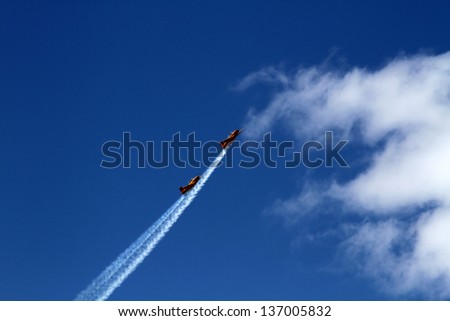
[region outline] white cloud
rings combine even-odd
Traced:
[[[320,195],[320,191],[326,190],[328,186],[323,186],[320,184],[314,183],[305,183],[300,194],[290,199],[285,200],[281,199],[277,199],[271,207],[265,211],[268,212],[278,214],[283,216],[285,221],[287,225],[293,225],[297,223],[304,216],[308,215],[313,214],[315,210],[323,199],[323,195]],[[301,211],[298,210],[301,208]]]
[[[375,223],[366,223],[358,227],[353,235],[342,244],[346,259],[354,263],[356,267],[366,275],[374,278],[384,291],[397,295],[402,295],[410,293],[419,293],[429,298],[442,299],[450,297],[450,249],[448,241],[448,233],[450,229],[450,208],[440,208],[432,212],[422,213],[421,218],[410,225],[393,218]]]
[[[285,85],[289,82],[289,78],[282,72],[273,67],[268,67],[258,71],[250,74],[240,81],[233,89],[240,91],[245,90],[257,83],[263,82],[268,83],[276,83],[280,84]]]
[[[419,56],[396,59],[378,70],[353,69],[346,72],[332,71],[314,67],[301,70],[293,76],[283,76],[272,70],[273,79],[282,79],[283,89],[278,92],[264,111],[250,113],[246,127],[251,135],[258,135],[280,124],[299,139],[306,139],[323,135],[324,130],[335,130],[355,141],[369,147],[367,168],[353,179],[344,183],[330,182],[327,194],[342,202],[345,208],[366,216],[373,216],[377,223],[363,224],[345,243],[351,253],[366,253],[361,270],[382,283],[389,279],[392,293],[403,294],[415,291],[438,296],[450,296],[450,291],[444,291],[443,285],[450,287],[450,189],[450,53],[434,56]],[[304,200],[315,200],[313,205],[321,203],[309,188],[292,199],[278,201],[278,211],[284,209],[292,222],[296,206]],[[395,244],[409,243],[408,251],[399,255]],[[244,89],[257,81],[259,73],[254,73],[245,84]],[[422,210],[431,206],[435,210],[429,211]],[[438,291],[429,291],[437,285]]]

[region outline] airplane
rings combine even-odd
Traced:
[[[236,138],[243,130],[244,129],[239,130],[237,129],[230,133],[230,134],[226,139],[220,142],[221,145],[223,149],[227,148],[227,146],[233,142]]]
[[[194,187],[198,182],[200,180],[200,176],[198,175],[191,179],[188,185],[179,187],[180,192],[183,194],[184,194]]]

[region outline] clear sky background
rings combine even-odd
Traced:
[[[121,140],[123,131],[130,131],[134,140],[168,141],[177,131],[184,137],[193,131],[201,141],[224,139],[232,129],[246,127],[241,139],[261,139],[263,132],[272,131],[274,138],[295,140],[298,148],[308,139],[322,139],[325,130],[335,130],[335,138],[350,140],[342,152],[351,167],[276,169],[260,166],[256,169],[218,168],[197,198],[155,250],[110,298],[114,300],[333,300],[450,299],[449,220],[450,175],[445,161],[450,155],[448,143],[450,84],[449,2],[445,1],[393,1],[383,4],[378,1],[194,1],[152,1],[79,1],[0,1],[0,165],[0,300],[72,300],[179,197],[178,187],[205,169],[187,168],[137,169],[135,157],[131,168],[101,169],[101,145],[108,140]]]

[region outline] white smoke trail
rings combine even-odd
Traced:
[[[95,300],[96,294],[102,292],[102,289],[106,287],[110,279],[123,267],[123,263],[129,261],[133,255],[155,232],[158,228],[168,217],[174,210],[180,204],[184,197],[184,194],[151,226],[130,246],[113,262],[92,282],[90,286],[80,293],[76,299],[77,300]]]
[[[216,158],[209,168],[206,170],[199,181],[190,192],[182,196],[145,232],[106,269],[94,280],[90,286],[79,294],[75,300],[85,300],[89,301],[100,300],[106,300],[138,266],[153,249],[170,229],[171,227],[195,198],[227,152],[225,148]]]

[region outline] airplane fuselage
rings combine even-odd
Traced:
[[[227,148],[236,138],[242,131],[244,129],[239,130],[237,129],[230,133],[230,135],[224,140],[220,142],[221,145],[223,149]]]
[[[192,178],[188,184],[189,185],[179,187],[180,192],[183,194],[184,194],[190,190],[197,184],[200,179],[200,176],[194,176],[196,177]]]

